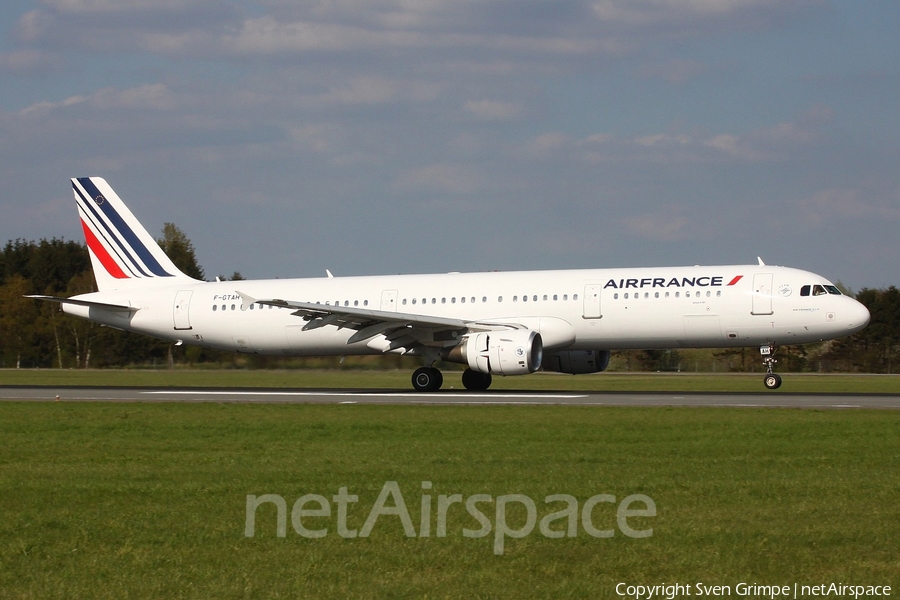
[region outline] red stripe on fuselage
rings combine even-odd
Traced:
[[[111,276],[117,279],[124,279],[130,277],[124,273],[102,244],[82,219],[81,223],[82,225],[87,245],[92,253],[98,258],[103,266]]]
[[[732,286],[736,284],[741,278],[742,280],[743,275],[739,275],[735,277],[726,285],[728,286]]]

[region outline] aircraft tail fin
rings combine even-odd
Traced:
[[[179,270],[103,178],[89,177],[71,179],[80,218],[99,292],[135,286],[157,285],[161,283],[192,282],[196,281]]]

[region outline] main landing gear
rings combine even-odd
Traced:
[[[443,374],[436,368],[428,366],[417,369],[412,376],[412,384],[415,390],[419,392],[433,392],[439,390],[443,383]],[[477,372],[467,368],[462,375],[462,381],[463,385],[467,390],[476,391],[484,391],[492,384],[492,377],[490,374]]]
[[[430,392],[437,391],[442,386],[443,380],[443,375],[437,368],[431,367],[421,367],[414,372],[412,376],[412,384],[415,390],[421,392]]]
[[[778,374],[774,373],[774,366],[777,361],[774,357],[777,348],[768,345],[760,347],[760,353],[763,357],[763,361],[766,367],[766,374],[764,378],[764,385],[769,389],[773,390],[779,388],[782,383],[782,379]]]

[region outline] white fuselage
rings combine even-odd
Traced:
[[[836,294],[832,284],[819,275],[791,268],[761,265],[717,266],[437,274],[183,283],[174,286],[156,279],[153,286],[137,285],[113,291],[83,295],[77,298],[138,308],[133,313],[108,311],[101,307],[64,304],[64,311],[118,328],[220,350],[285,356],[379,354],[387,350],[382,335],[348,344],[354,330],[329,326],[304,330],[305,323],[292,309],[244,303],[241,294],[254,298],[279,298],[336,306],[521,325],[541,333],[546,351],[779,345],[809,343],[851,334],[865,327],[870,315],[864,306],[848,296]],[[453,340],[435,341],[434,346],[453,345]],[[831,292],[816,295],[809,290],[830,288]]]

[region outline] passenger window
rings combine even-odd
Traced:
[[[547,294],[543,295],[543,301],[547,301],[548,300],[548,296],[546,295]]]
[[[568,300],[568,295],[566,294],[563,295],[563,299],[564,301]]]
[[[213,305],[212,309],[214,312],[217,311],[217,305]]]
[[[578,300],[578,294],[574,294],[573,296],[573,300]]]
[[[487,302],[487,298],[485,295],[482,299],[482,302],[485,303]]]
[[[502,304],[503,298],[502,296],[501,296],[498,297],[498,302],[501,302]]]
[[[558,296],[559,295],[555,294],[553,296],[553,301],[557,301],[558,300]],[[617,298],[617,295],[616,296]]]
[[[523,302],[527,302],[528,301],[528,297],[527,295],[523,295]]]
[[[614,293],[614,299],[618,299],[619,298],[619,294],[618,293]]]
[[[628,299],[629,297],[629,293],[624,293],[624,299]]]
[[[660,297],[659,292],[655,292],[654,294],[654,298],[658,298],[657,299]]]
[[[466,298],[465,297],[461,297],[460,300],[461,303],[465,303],[466,302]]]

